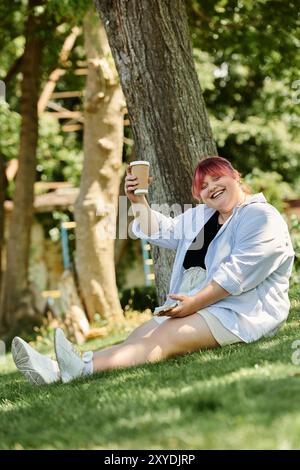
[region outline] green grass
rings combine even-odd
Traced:
[[[159,363],[102,373],[69,385],[56,384],[43,387],[32,387],[15,369],[9,354],[0,377],[0,449],[224,449],[298,449],[300,445],[300,366],[292,365],[293,341],[300,338],[299,314],[300,310],[300,296],[294,290],[291,294],[292,308],[288,323],[275,337],[247,345],[236,345],[221,349],[190,354]],[[105,340],[94,342],[93,346],[101,347],[122,339],[121,337],[112,337]]]

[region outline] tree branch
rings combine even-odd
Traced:
[[[12,79],[21,69],[23,58],[23,54],[19,57],[18,57],[10,68],[5,77],[3,80],[5,82],[6,86]]]

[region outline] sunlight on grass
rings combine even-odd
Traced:
[[[236,345],[209,351],[201,351],[154,364],[146,364],[134,368],[111,371],[76,381],[71,385],[56,384],[39,388],[31,386],[15,369],[10,354],[1,367],[0,390],[0,448],[8,449],[190,449],[299,449],[300,421],[299,399],[300,391],[300,366],[292,364],[293,340],[300,339],[299,304],[294,302],[288,322],[276,336],[246,345]],[[127,334],[127,327],[122,330],[114,331],[108,337],[91,340],[83,349],[102,348],[121,341]],[[51,352],[42,341],[41,348]]]

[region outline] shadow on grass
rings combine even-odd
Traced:
[[[55,384],[43,387],[33,387],[17,372],[2,375],[0,385],[1,419],[0,442],[2,448],[189,448],[192,442],[198,448],[204,445],[206,437],[214,433],[229,432],[228,425],[238,419],[242,424],[254,422],[266,429],[286,415],[297,413],[299,408],[298,401],[300,386],[299,368],[291,364],[292,344],[299,331],[288,327],[275,337],[246,345],[236,345],[216,350],[199,352],[166,360],[156,364],[148,364],[132,368],[109,371],[76,381],[72,385]]]

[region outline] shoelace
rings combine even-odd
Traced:
[[[82,358],[82,354],[80,350],[72,343],[70,342],[72,352],[80,358]]]

